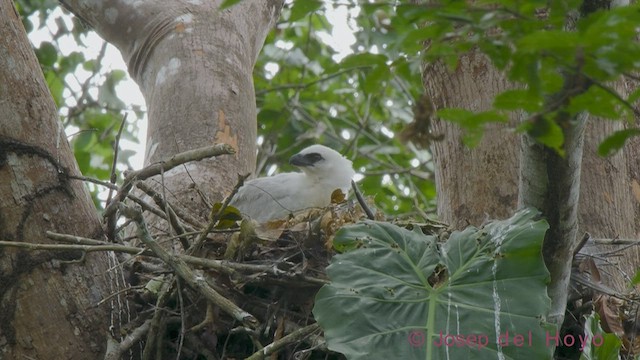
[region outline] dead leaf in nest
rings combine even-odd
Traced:
[[[261,240],[274,241],[278,240],[282,235],[283,231],[286,229],[286,225],[288,221],[285,218],[280,220],[275,220],[264,223],[257,226],[255,230],[257,235]]]
[[[620,315],[620,309],[623,304],[623,301],[614,297],[606,295],[598,295],[594,301],[596,311],[597,311],[600,317],[603,330],[609,333],[613,333],[620,337],[624,337],[624,330]]]
[[[256,228],[254,220],[243,220],[240,224],[240,231],[233,234],[230,241],[228,242],[224,257],[226,260],[241,259],[247,254],[249,250],[256,242],[259,239],[256,233]]]
[[[587,258],[580,262],[578,268],[581,273],[587,273],[590,275],[590,279],[593,283],[601,284],[601,275],[597,266],[593,258]]]
[[[352,202],[343,201],[341,204],[333,204],[327,207],[321,208],[309,208],[295,213],[291,218],[271,221],[259,225],[255,227],[255,235],[261,240],[274,242],[285,237],[292,239],[297,239],[303,243],[305,247],[311,248],[320,245],[325,246],[327,250],[331,250],[333,237],[338,230],[346,224],[354,223],[366,217],[365,213],[359,205]],[[334,195],[340,194],[345,195],[339,190],[335,190]]]
[[[341,189],[337,189],[333,191],[331,195],[331,204],[338,204],[342,203],[346,201],[346,196],[342,191]]]

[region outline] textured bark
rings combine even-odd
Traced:
[[[608,120],[592,119],[588,123],[585,135],[585,142],[579,212],[579,237],[585,232],[589,232],[593,238],[620,239],[640,239],[640,140],[630,141],[624,149],[611,157],[603,158],[597,155],[597,147],[603,139],[617,130],[624,129],[625,124]],[[604,262],[601,255],[595,259],[606,282],[619,291],[626,292],[629,288],[629,281],[640,265],[640,248],[636,246],[631,247],[609,246],[588,244],[582,252],[590,254],[615,253]],[[621,93],[629,93],[624,88],[620,88]]]
[[[493,125],[488,128],[480,144],[471,150],[461,142],[463,134],[457,125],[439,120],[434,122],[434,134],[444,134],[444,140],[434,142],[432,148],[435,165],[438,213],[440,219],[450,224],[457,229],[463,228],[471,224],[477,226],[489,219],[506,218],[516,210],[519,160],[517,142],[518,136],[504,125]],[[458,67],[451,73],[443,63],[427,64],[423,74],[423,82],[427,93],[434,103],[436,109],[455,107],[479,112],[490,108],[496,95],[511,86],[502,74],[492,67],[487,58],[475,51],[461,57]]]
[[[95,208],[83,183],[69,180],[66,175],[80,175],[41,70],[12,1],[0,0],[0,127],[0,240],[46,243],[45,231],[53,231],[100,239],[101,229]],[[118,275],[108,269],[108,253],[88,254],[83,260],[73,264],[64,264],[65,261],[80,259],[82,254],[76,251],[60,252],[33,252],[0,247],[0,359],[83,359],[98,358],[106,345],[105,333],[109,327],[110,303],[95,308],[98,302],[111,294],[109,277]]]
[[[177,1],[145,2],[116,0],[91,2],[67,0],[64,5],[92,26],[104,38],[119,48],[133,78],[140,86],[148,107],[149,122],[147,138],[146,164],[158,162],[177,153],[215,143],[227,143],[236,149],[235,155],[190,164],[166,173],[164,181],[169,199],[200,213],[206,213],[209,204],[201,199],[201,193],[213,201],[219,201],[235,184],[238,175],[253,171],[255,167],[256,109],[252,73],[254,64],[265,38],[278,16],[283,3],[282,0],[246,0],[226,10],[218,10],[221,1]]]
[[[441,219],[459,229],[469,224],[480,225],[486,218],[501,218],[509,216],[517,206],[519,168],[526,165],[520,164],[519,137],[504,129],[490,128],[479,146],[473,149],[465,148],[461,141],[462,131],[458,126],[440,121],[434,121],[434,134],[445,134],[445,140],[432,144],[436,169],[436,185],[438,197],[438,213]],[[620,152],[613,157],[603,158],[597,155],[597,147],[602,140],[613,132],[624,127],[622,123],[590,118],[585,131],[582,165],[582,177],[573,179],[580,182],[578,209],[578,238],[587,231],[595,238],[640,238],[640,140],[634,139]],[[495,94],[508,89],[510,85],[482,56],[473,52],[462,57],[455,71],[450,71],[440,64],[428,64],[423,75],[423,82],[426,90],[433,100],[437,109],[445,107],[458,107],[476,111],[484,110],[489,107]],[[640,264],[640,255],[637,246],[626,250],[609,263],[599,261],[606,283],[623,292],[628,289],[628,276],[633,275]],[[601,253],[616,249],[615,247],[589,245],[585,250],[591,253]],[[558,194],[557,201],[547,206],[559,206],[562,196],[577,196],[573,194]],[[570,263],[565,260],[559,267],[564,270],[558,273],[563,277]],[[551,174],[551,179],[544,178],[539,181],[552,181],[557,174]],[[624,94],[630,90],[620,87],[619,91]],[[566,251],[561,258],[567,258]]]
[[[543,250],[544,259],[552,280],[548,286],[548,294],[551,299],[551,307],[547,320],[559,326],[563,323],[571,274],[571,267],[578,229],[578,211],[583,150],[584,130],[586,126],[587,116],[579,116],[579,120],[563,129],[565,157],[560,156],[552,150],[537,143],[529,135],[523,135],[521,143],[521,165],[518,203],[520,207],[532,207],[540,210],[549,224],[549,229],[545,235]]]

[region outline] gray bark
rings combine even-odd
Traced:
[[[551,276],[551,281],[548,287],[548,294],[551,299],[551,307],[547,320],[559,326],[563,321],[567,302],[568,288],[571,276],[571,267],[578,229],[578,207],[583,149],[584,132],[587,116],[580,116],[579,120],[564,130],[565,139],[564,148],[566,156],[562,157],[553,151],[537,143],[529,135],[523,134],[521,144],[521,164],[518,202],[520,207],[532,207],[540,210],[549,224],[543,248],[544,259]]]

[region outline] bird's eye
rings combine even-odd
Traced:
[[[324,159],[321,154],[317,153],[310,153],[303,156],[312,164],[314,164]]]

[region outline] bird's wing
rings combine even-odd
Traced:
[[[303,196],[299,195],[304,192],[304,179],[305,175],[300,173],[283,173],[274,176],[254,179],[246,182],[244,186],[240,188],[236,196],[232,199],[231,204],[237,208],[245,215],[259,222],[263,222],[274,219],[285,218],[288,214],[307,207],[304,203]]]

